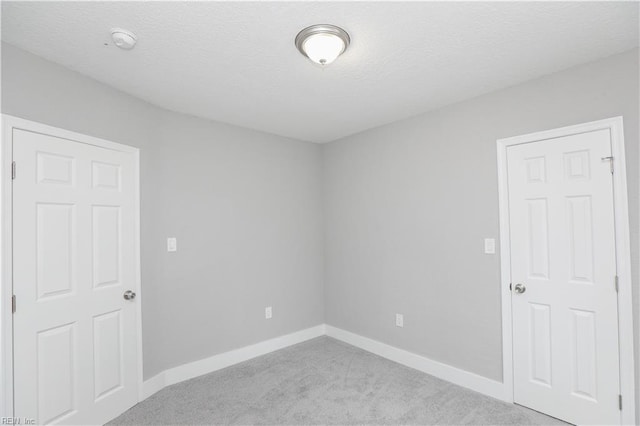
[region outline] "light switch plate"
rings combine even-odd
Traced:
[[[167,237],[167,251],[170,252],[176,252],[177,250],[177,238],[173,237],[169,237],[168,239]]]
[[[495,239],[491,238],[485,238],[484,241],[484,250],[485,254],[495,254],[496,250],[496,244]]]

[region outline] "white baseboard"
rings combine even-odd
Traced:
[[[164,372],[159,373],[151,378],[143,382],[143,386],[142,393],[140,400],[141,401],[146,399],[162,389],[166,386],[165,379],[165,370]]]
[[[147,380],[143,383],[142,400],[147,398],[167,386],[228,367],[235,364],[299,343],[321,336],[326,335],[388,359],[455,384],[504,401],[513,402],[503,383],[400,349],[375,340],[352,333],[332,326],[323,324],[317,326],[220,354],[201,360],[179,366],[166,370]]]
[[[143,382],[142,401],[167,386],[228,367],[235,364],[299,343],[321,336],[326,334],[325,324],[306,329],[227,352],[215,355],[211,357],[185,364],[166,370]]]
[[[506,391],[503,383],[421,356],[380,342],[375,340],[352,333],[326,324],[326,334],[331,337],[393,361],[415,369],[452,383],[501,400],[512,402]]]

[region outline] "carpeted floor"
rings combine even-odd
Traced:
[[[320,337],[222,370],[165,388],[113,420],[110,424],[269,424],[273,425],[332,424],[421,424],[425,425],[462,424],[548,425],[565,423],[523,407],[502,402],[395,363],[328,337]]]

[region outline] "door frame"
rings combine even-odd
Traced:
[[[503,378],[505,392],[504,399],[514,403],[513,355],[512,326],[510,241],[507,165],[507,150],[509,146],[540,141],[606,129],[610,132],[614,165],[613,182],[614,192],[616,265],[619,283],[618,302],[620,376],[621,393],[623,400],[621,415],[621,424],[635,424],[635,392],[633,328],[633,313],[630,240],[623,124],[623,118],[620,116],[566,127],[501,139],[497,139],[497,151],[499,203],[501,270]]]
[[[134,291],[138,294],[136,308],[137,354],[137,401],[141,402],[143,386],[142,321],[142,302],[140,256],[140,200],[139,149],[137,148],[74,132],[9,115],[1,114],[2,128],[0,135],[0,174],[1,178],[0,193],[0,278],[2,283],[0,287],[0,318],[2,322],[0,333],[0,416],[14,417],[13,392],[13,324],[12,301],[13,290],[12,265],[13,261],[12,230],[12,165],[13,157],[12,138],[13,128],[63,138],[75,142],[132,154],[134,158],[134,247],[135,258]]]

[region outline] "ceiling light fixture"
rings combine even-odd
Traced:
[[[131,32],[127,30],[119,28],[113,28],[111,31],[111,35],[115,45],[120,48],[126,50],[131,50],[135,45],[137,41],[137,37]]]
[[[295,39],[295,44],[298,50],[312,61],[321,65],[326,65],[331,63],[346,50],[350,43],[350,38],[347,32],[341,28],[333,25],[325,24],[321,24],[308,27],[299,32]]]

